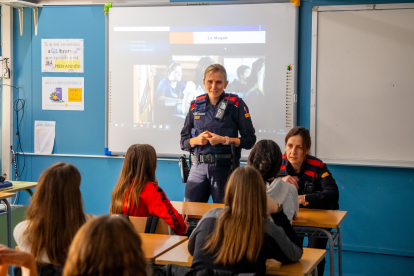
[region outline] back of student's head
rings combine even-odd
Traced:
[[[264,180],[267,181],[272,178],[277,176],[281,166],[282,162],[282,154],[280,148],[274,141],[270,140],[261,140],[255,144],[255,145],[252,149],[248,158],[248,164],[256,168],[261,174]]]
[[[145,257],[141,247],[141,240],[129,221],[122,217],[111,215],[106,215],[92,219],[83,225],[76,235],[71,246],[63,272],[63,276],[148,276]]]
[[[128,148],[125,157],[120,176],[116,186],[112,194],[111,206],[110,207],[110,213],[117,214],[123,213],[122,212],[123,203],[126,191],[131,188],[132,183],[132,189],[130,193],[128,203],[133,198],[134,203],[138,207],[139,196],[143,188],[148,181],[154,182],[156,179],[155,173],[157,165],[156,151],[151,145],[145,144],[134,144]]]
[[[81,176],[78,170],[73,165],[64,163],[56,163],[44,171],[40,176],[36,190],[31,203],[27,210],[27,219],[29,224],[24,233],[28,241],[32,245],[31,249],[36,258],[41,256],[41,251],[45,250],[51,263],[62,267],[65,262],[68,250],[73,238],[78,230],[85,223],[85,216],[83,210],[82,196],[80,190]]]
[[[253,263],[257,260],[263,241],[265,229],[266,205],[266,195],[265,184],[259,172],[254,168],[250,166],[244,166],[236,169],[231,175],[226,185],[225,200],[225,209],[219,218],[215,229],[208,241],[205,247],[207,252],[216,254],[216,263],[232,265],[240,261],[244,258],[248,261]]]

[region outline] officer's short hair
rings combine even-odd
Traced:
[[[227,75],[226,70],[222,65],[218,64],[213,64],[206,68],[204,75],[204,79],[209,75],[212,73],[219,72],[221,72],[224,77],[225,81],[227,81]]]
[[[279,146],[272,140],[267,140],[263,139],[265,140],[261,140],[255,144],[251,151],[247,161],[248,165],[252,166],[258,170],[262,176],[264,181],[267,181],[272,178],[277,176],[278,172],[279,173],[282,162],[282,154]]]
[[[309,132],[305,127],[298,126],[293,128],[288,132],[288,133],[285,138],[285,145],[289,139],[294,136],[300,135],[302,137],[303,143],[303,147],[305,151],[309,150],[311,146],[311,138]]]

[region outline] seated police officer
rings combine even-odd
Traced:
[[[311,146],[311,138],[308,130],[303,127],[295,127],[290,130],[285,139],[285,152],[282,162],[281,169],[278,175],[284,181],[294,185],[298,190],[298,199],[300,206],[312,209],[322,209],[335,210],[339,209],[338,201],[339,197],[338,187],[335,180],[325,164],[317,158],[308,154]],[[308,247],[315,248],[325,249],[328,240],[324,238],[309,237]],[[325,263],[325,259],[323,259],[318,266],[318,275],[323,275]]]
[[[241,148],[248,149],[252,148],[256,140],[255,132],[247,106],[237,95],[224,93],[224,90],[228,84],[226,71],[224,67],[216,63],[205,70],[203,82],[207,93],[198,97],[192,102],[181,133],[181,149],[193,153],[192,159],[193,163],[188,178],[185,191],[185,201],[196,202],[207,202],[211,194],[215,203],[222,203],[225,191],[225,186],[234,159],[238,167],[241,154]],[[234,156],[232,154],[230,143],[234,143],[235,147]]]

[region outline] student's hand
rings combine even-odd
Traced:
[[[306,202],[305,199],[305,195],[298,195],[298,200],[300,205],[301,203],[303,206],[307,206],[309,203],[310,202]]]
[[[37,268],[34,256],[32,254],[20,251],[16,251],[7,247],[8,246],[0,245],[0,275],[6,275],[7,270],[8,266],[14,265],[22,267],[22,276],[33,276],[37,275]]]
[[[279,204],[274,201],[268,194],[266,194],[267,200],[267,215],[274,214],[272,213],[277,213],[279,210]]]
[[[224,144],[226,141],[225,137],[223,137],[219,135],[209,132],[210,138],[207,138],[211,145]]]
[[[189,226],[188,220],[189,216],[186,214],[182,214],[184,221],[187,227],[187,231],[188,231],[190,224]]]
[[[292,184],[296,187],[297,191],[299,189],[298,184],[298,177],[296,176],[292,176],[288,175],[284,177],[283,176],[282,180],[288,183]]]

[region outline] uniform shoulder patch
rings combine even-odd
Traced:
[[[325,178],[326,177],[330,175],[328,174],[330,173],[326,172],[322,174],[321,177],[321,178]]]

